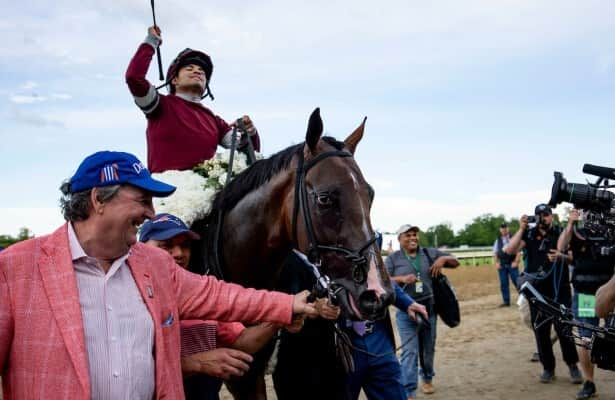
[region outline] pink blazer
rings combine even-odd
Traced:
[[[69,249],[66,224],[52,234],[19,243],[0,253],[0,367],[4,400],[20,400],[50,398],[65,399],[90,399],[90,384],[81,311],[75,275]],[[155,359],[156,399],[184,399],[180,359],[179,319],[203,319],[252,322],[265,321],[289,324],[292,316],[292,297],[285,294],[245,289],[240,286],[193,274],[178,267],[166,252],[140,244],[135,244],[127,261],[142,296],[155,324]],[[175,316],[173,324],[165,328],[161,325],[171,313]]]

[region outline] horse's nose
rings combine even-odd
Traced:
[[[376,291],[372,290],[367,290],[360,294],[359,299],[359,307],[361,312],[366,318],[371,319],[376,319],[384,315],[385,309],[390,301],[387,300],[388,295],[386,294],[379,296]]]

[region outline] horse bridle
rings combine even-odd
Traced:
[[[322,252],[332,251],[343,254],[345,259],[351,262],[353,266],[352,275],[354,282],[358,284],[362,284],[367,280],[368,268],[368,260],[362,253],[367,249],[374,244],[377,239],[376,234],[371,238],[356,251],[345,247],[341,245],[330,245],[320,244],[317,242],[310,213],[307,190],[305,182],[308,171],[319,162],[330,157],[354,157],[351,153],[345,150],[326,151],[305,162],[303,151],[299,153],[299,160],[296,172],[294,197],[293,218],[292,227],[294,244],[298,249],[297,226],[297,222],[299,209],[301,209],[302,214],[308,241],[308,247],[307,254],[308,260],[320,268],[322,263]]]

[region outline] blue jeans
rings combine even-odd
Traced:
[[[424,326],[417,332],[417,323],[409,317],[407,313],[400,311],[396,311],[396,321],[401,342],[403,346],[401,355],[402,375],[402,381],[407,398],[414,395],[418,385],[418,376],[419,372],[424,382],[431,382],[434,375],[434,362],[436,335],[437,316],[433,311],[433,307],[428,307],[430,329]],[[423,363],[419,371],[419,351],[422,353]],[[419,349],[419,336],[423,347]]]
[[[375,320],[373,332],[362,336],[348,330],[353,346],[374,354],[383,355],[378,357],[371,356],[357,351],[353,351],[353,357],[355,365],[355,371],[348,375],[347,381],[350,399],[358,399],[361,387],[369,400],[405,400],[404,391],[402,386],[400,365],[394,353],[394,344],[387,332],[385,322]]]
[[[517,285],[518,273],[518,268],[516,267],[513,268],[510,264],[502,264],[498,271],[500,282],[500,287],[504,304],[510,304],[510,298],[509,283],[508,281],[509,277],[516,289]]]

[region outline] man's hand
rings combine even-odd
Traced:
[[[408,308],[407,312],[410,317],[414,320],[416,320],[416,315],[417,313],[421,315],[425,320],[428,320],[428,315],[425,306],[420,304],[416,302],[413,302]]]
[[[432,277],[437,277],[441,272],[442,268],[443,268],[446,261],[443,257],[438,257],[440,258],[436,259],[430,268],[430,272]]]
[[[575,223],[580,220],[580,212],[576,209],[572,208],[569,213],[568,226],[572,226]]]
[[[417,280],[417,276],[414,274],[408,274],[403,277],[403,283],[408,284],[414,284]]]
[[[213,350],[202,352],[181,358],[182,372],[187,375],[198,373],[205,374],[226,380],[232,377],[239,377],[249,370],[249,363],[253,361],[252,356],[242,351],[226,348],[219,348]]]
[[[241,117],[241,119],[246,129],[246,133],[250,136],[254,136],[257,132],[255,127],[249,116],[245,115]]]
[[[528,227],[528,216],[524,214],[524,215],[521,216],[519,220],[519,229],[522,230],[526,230]]]
[[[320,317],[330,320],[336,320],[339,316],[341,312],[341,308],[337,306],[332,305],[327,298],[320,298],[315,301],[314,305]]]
[[[305,316],[294,317],[290,325],[285,326],[284,329],[285,329],[290,333],[296,333],[300,332],[304,325],[305,321]]]
[[[153,35],[157,40],[158,38],[159,44],[162,44],[161,33],[161,31],[159,27],[157,26],[150,26],[148,29],[148,35]]]
[[[310,293],[308,290],[305,290],[295,295],[294,296],[292,310],[294,316],[308,316],[306,317],[314,316],[318,316],[318,312],[315,307],[313,303],[308,303],[307,299]]]
[[[549,261],[552,262],[556,261],[557,260],[559,256],[559,252],[555,249],[551,249],[547,255]]]

